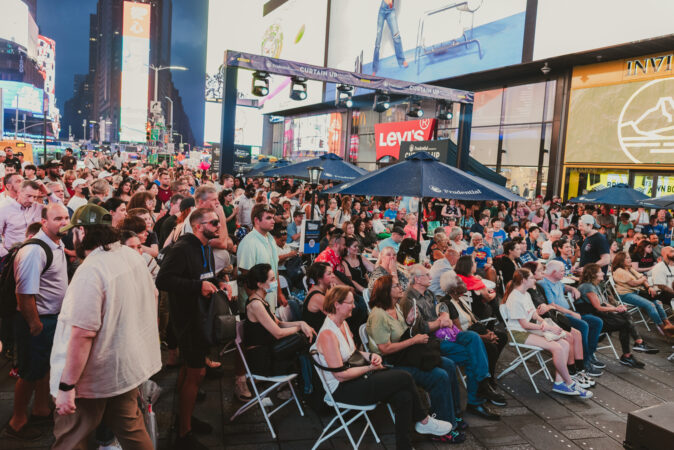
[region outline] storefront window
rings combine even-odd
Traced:
[[[470,156],[482,164],[488,166],[495,165],[497,162],[497,156],[499,137],[499,127],[480,127],[478,128],[473,128],[471,132],[470,151]]]
[[[476,92],[474,97],[472,127],[483,126],[498,125],[501,120],[501,109],[502,105],[503,89],[496,89],[487,91]]]
[[[650,197],[652,196],[652,193],[654,181],[654,175],[636,174],[634,177],[633,188],[644,193],[645,194]]]
[[[659,175],[657,180],[657,184],[656,197],[660,197],[674,194],[674,176]]]
[[[629,180],[629,173],[627,170],[605,169],[570,169],[567,175],[568,190],[568,194],[567,198],[572,198],[586,193],[596,189],[600,189],[610,187],[620,183],[628,184]],[[638,189],[638,185],[634,184],[635,189]]]
[[[541,141],[541,124],[532,124],[534,125],[512,126],[503,127],[503,140],[502,147],[505,151],[502,156],[501,166],[532,166],[537,167],[539,159],[539,152]]]
[[[505,90],[504,99],[505,103],[504,114],[504,124],[519,124],[539,122],[543,121],[543,112],[545,93],[545,83],[537,83],[518,86],[509,87]]]

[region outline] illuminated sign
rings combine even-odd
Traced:
[[[144,126],[147,120],[150,43],[150,5],[125,1],[124,5],[123,18],[123,50],[122,61],[121,96],[120,141],[135,142],[144,142],[146,138]]]
[[[2,80],[0,83],[0,88],[3,92],[3,107],[5,110],[9,109],[14,110],[18,107],[19,111],[25,111],[30,112],[36,115],[42,116],[43,112],[43,90],[35,87],[31,84],[20,82]]]
[[[374,125],[377,161],[385,156],[391,156],[397,159],[400,155],[400,146],[402,142],[409,141],[425,141],[430,140],[433,134],[437,121],[436,119],[422,119],[413,121],[382,123]]]

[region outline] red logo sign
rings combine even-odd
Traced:
[[[374,125],[376,144],[376,159],[378,160],[385,156],[391,156],[397,159],[399,156],[401,142],[410,141],[425,141],[431,139],[436,125],[437,119],[424,119],[402,122],[382,123]]]

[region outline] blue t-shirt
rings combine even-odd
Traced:
[[[288,243],[292,243],[293,241],[292,236],[298,233],[298,229],[297,226],[294,221],[291,221],[287,227],[287,234],[288,234],[286,242]]]
[[[391,220],[395,220],[397,216],[397,211],[389,209],[388,209],[383,213],[384,218],[390,219]]]
[[[553,303],[565,308],[569,310],[569,305],[567,300],[564,294],[564,285],[560,282],[554,283],[546,278],[538,282],[538,283],[544,290],[548,303]]]
[[[521,254],[520,259],[522,265],[528,262],[536,261],[538,259],[531,252],[527,251],[527,252]]]
[[[484,268],[488,261],[488,258],[492,258],[492,253],[490,247],[484,246],[477,248],[470,246],[464,252],[465,255],[470,255],[475,251],[475,260],[477,268],[480,269]]]
[[[505,231],[502,229],[499,230],[493,233],[493,237],[496,238],[500,238],[502,243],[506,241],[507,236]]]
[[[389,237],[379,242],[378,247],[379,251],[381,252],[384,248],[389,247],[393,247],[397,254],[400,244],[394,241],[392,237]]]

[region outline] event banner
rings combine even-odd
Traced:
[[[375,124],[374,129],[375,133],[376,155],[377,161],[385,156],[389,156],[395,158],[399,158],[401,149],[401,143],[408,141],[427,141],[431,139],[437,123],[437,119],[426,118],[417,120],[398,122],[383,123]]]
[[[235,145],[233,149],[234,153],[234,166],[235,170],[241,167],[246,165],[251,164],[251,160],[252,148],[251,146],[243,145]]]
[[[399,160],[403,160],[412,154],[423,151],[438,159],[439,161],[447,164],[454,165],[456,157],[456,152],[453,151],[454,161],[449,162],[450,154],[450,140],[446,139],[442,139],[440,140],[433,140],[416,142],[405,141],[400,144]]]

